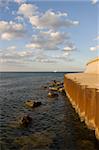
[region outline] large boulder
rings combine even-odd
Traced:
[[[29,100],[25,102],[25,105],[31,108],[33,108],[37,107],[41,105],[41,102],[30,100]]]

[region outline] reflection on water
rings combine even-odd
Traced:
[[[23,73],[14,73],[6,74],[2,74],[0,84],[0,95],[1,115],[0,119],[1,131],[1,136],[0,141],[2,150],[13,150],[17,149],[26,150],[84,150],[98,150],[99,145],[96,139],[95,140],[94,132],[87,129],[84,123],[80,123],[78,116],[73,109],[70,104],[67,97],[61,94],[57,97],[51,99],[47,97],[48,90],[43,88],[44,85],[47,85],[48,82],[54,80],[54,79],[62,81],[63,79],[63,73],[27,73],[29,74]],[[19,119],[23,114],[29,114],[32,118],[32,123],[26,128],[21,128],[18,123]],[[41,106],[33,109],[27,108],[24,106],[25,100],[32,99],[43,102]]]

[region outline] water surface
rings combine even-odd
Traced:
[[[47,97],[48,90],[42,87],[47,85],[53,80],[63,81],[64,73],[0,73],[0,97],[1,115],[0,120],[1,130],[1,134],[0,141],[2,150],[84,150],[98,150],[99,145],[96,139],[95,140],[94,132],[87,129],[84,123],[81,123],[78,116],[75,112],[70,103],[66,95],[59,94],[58,98],[51,99]],[[31,124],[28,128],[20,128],[18,125],[19,118],[24,114],[29,114],[33,120]],[[30,99],[32,99],[43,102],[41,106],[34,109],[30,109],[24,106],[24,102]]]

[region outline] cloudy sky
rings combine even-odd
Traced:
[[[37,1],[31,0],[0,0],[0,71],[55,71],[53,70],[61,71],[74,71],[83,70],[87,61],[95,57],[99,56],[99,30],[98,25],[99,21],[98,14],[98,0],[52,0],[35,0]]]

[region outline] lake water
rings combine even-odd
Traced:
[[[98,150],[99,144],[94,135],[94,131],[91,131],[87,129],[84,123],[81,123],[79,118],[72,107],[67,97],[67,96],[61,94],[56,98],[47,98],[48,90],[43,88],[48,85],[48,83],[54,80],[63,81],[64,79],[64,73],[27,73],[16,73],[0,73],[0,109],[1,107],[0,114],[1,114],[0,121],[1,132],[0,137],[1,150]],[[26,128],[19,127],[19,121],[21,116],[26,115],[24,114],[28,114],[32,117],[32,121],[31,125]],[[42,102],[42,106],[32,109],[26,108],[24,104],[28,99],[33,99]]]

